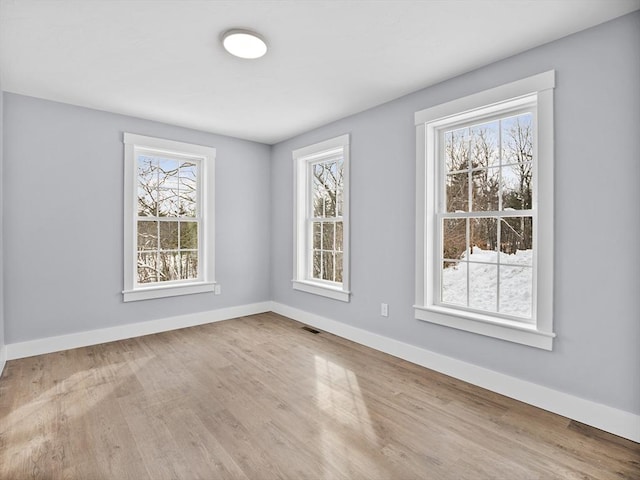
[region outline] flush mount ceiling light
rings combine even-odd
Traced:
[[[267,52],[267,46],[265,41],[256,33],[248,30],[240,29],[233,29],[225,32],[222,36],[222,43],[226,51],[235,56],[245,59],[254,59],[262,57]]]

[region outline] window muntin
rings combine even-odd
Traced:
[[[125,148],[124,257],[124,301],[131,301],[162,297],[214,291],[214,226],[213,222],[214,202],[213,196],[215,148],[126,133],[124,137]]]
[[[534,144],[535,102],[528,104],[518,110],[509,112],[509,103],[504,106],[506,112],[475,123],[449,124],[437,130],[439,149],[437,163],[441,173],[439,186],[440,198],[437,215],[438,238],[440,242],[438,264],[440,268],[437,304],[497,315],[513,320],[533,322],[534,294],[533,277],[534,226],[536,215],[533,205]]]
[[[295,188],[296,212],[294,228],[295,236],[294,269],[293,288],[299,290],[343,301],[349,301],[348,248],[348,189],[349,135],[344,135],[293,151],[295,174]]]
[[[553,97],[555,71],[548,71],[416,112],[416,250],[415,317],[420,320],[548,350],[553,348],[553,238],[554,194]],[[509,134],[518,119],[523,135],[509,139]],[[531,118],[531,136],[525,131]],[[530,180],[530,195],[526,187]]]

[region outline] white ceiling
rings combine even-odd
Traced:
[[[281,1],[121,0],[0,0],[0,86],[6,91],[120,113],[271,144],[525,50],[562,37],[640,8],[640,0],[368,0]],[[220,45],[219,34],[233,27],[251,28],[265,36],[270,48],[266,56],[258,60],[241,60],[227,54]]]

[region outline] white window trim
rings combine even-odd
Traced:
[[[197,145],[128,133],[124,132],[125,153],[124,196],[124,288],[122,292],[124,302],[143,300],[215,291],[215,280],[214,245],[215,233],[214,226],[215,198],[213,191],[215,183],[214,168],[216,149],[212,147]],[[184,281],[146,286],[136,286],[136,276],[137,240],[136,236],[137,204],[137,171],[136,152],[137,148],[144,148],[164,151],[170,154],[198,156],[202,158],[199,188],[200,200],[203,209],[202,230],[200,240],[198,261],[202,268],[201,278],[196,281]]]
[[[554,167],[553,120],[553,89],[555,85],[555,71],[551,70],[543,73],[416,112],[415,119],[417,137],[416,156],[416,282],[414,313],[416,319],[547,350],[552,350],[554,337],[553,328],[553,171]],[[492,105],[499,111],[501,103],[530,95],[537,95],[536,157],[537,161],[537,195],[533,204],[538,216],[536,236],[536,250],[534,287],[536,291],[535,319],[533,324],[498,318],[491,315],[464,311],[437,305],[434,300],[432,283],[436,259],[435,244],[435,215],[437,188],[437,178],[435,174],[437,158],[435,137],[437,128],[453,117],[460,121],[466,117],[473,118],[478,110],[486,111]]]
[[[349,181],[350,134],[347,134],[298,149],[293,151],[294,171],[294,257],[294,267],[292,284],[293,289],[346,302],[350,301],[349,278]],[[342,217],[343,225],[343,280],[341,285],[310,278],[308,272],[308,234],[305,227],[306,223],[306,211],[310,189],[307,180],[307,167],[309,163],[338,148],[342,148],[343,160],[343,213]]]

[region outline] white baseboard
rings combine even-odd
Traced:
[[[495,392],[631,440],[640,443],[640,416],[520,379],[399,341],[276,302],[272,302],[271,311],[355,342]]]
[[[225,308],[221,309],[165,318],[154,320],[58,336],[8,344],[6,346],[6,359],[10,360],[109,342],[199,325],[236,318],[243,316],[271,311],[271,301],[251,304]]]

